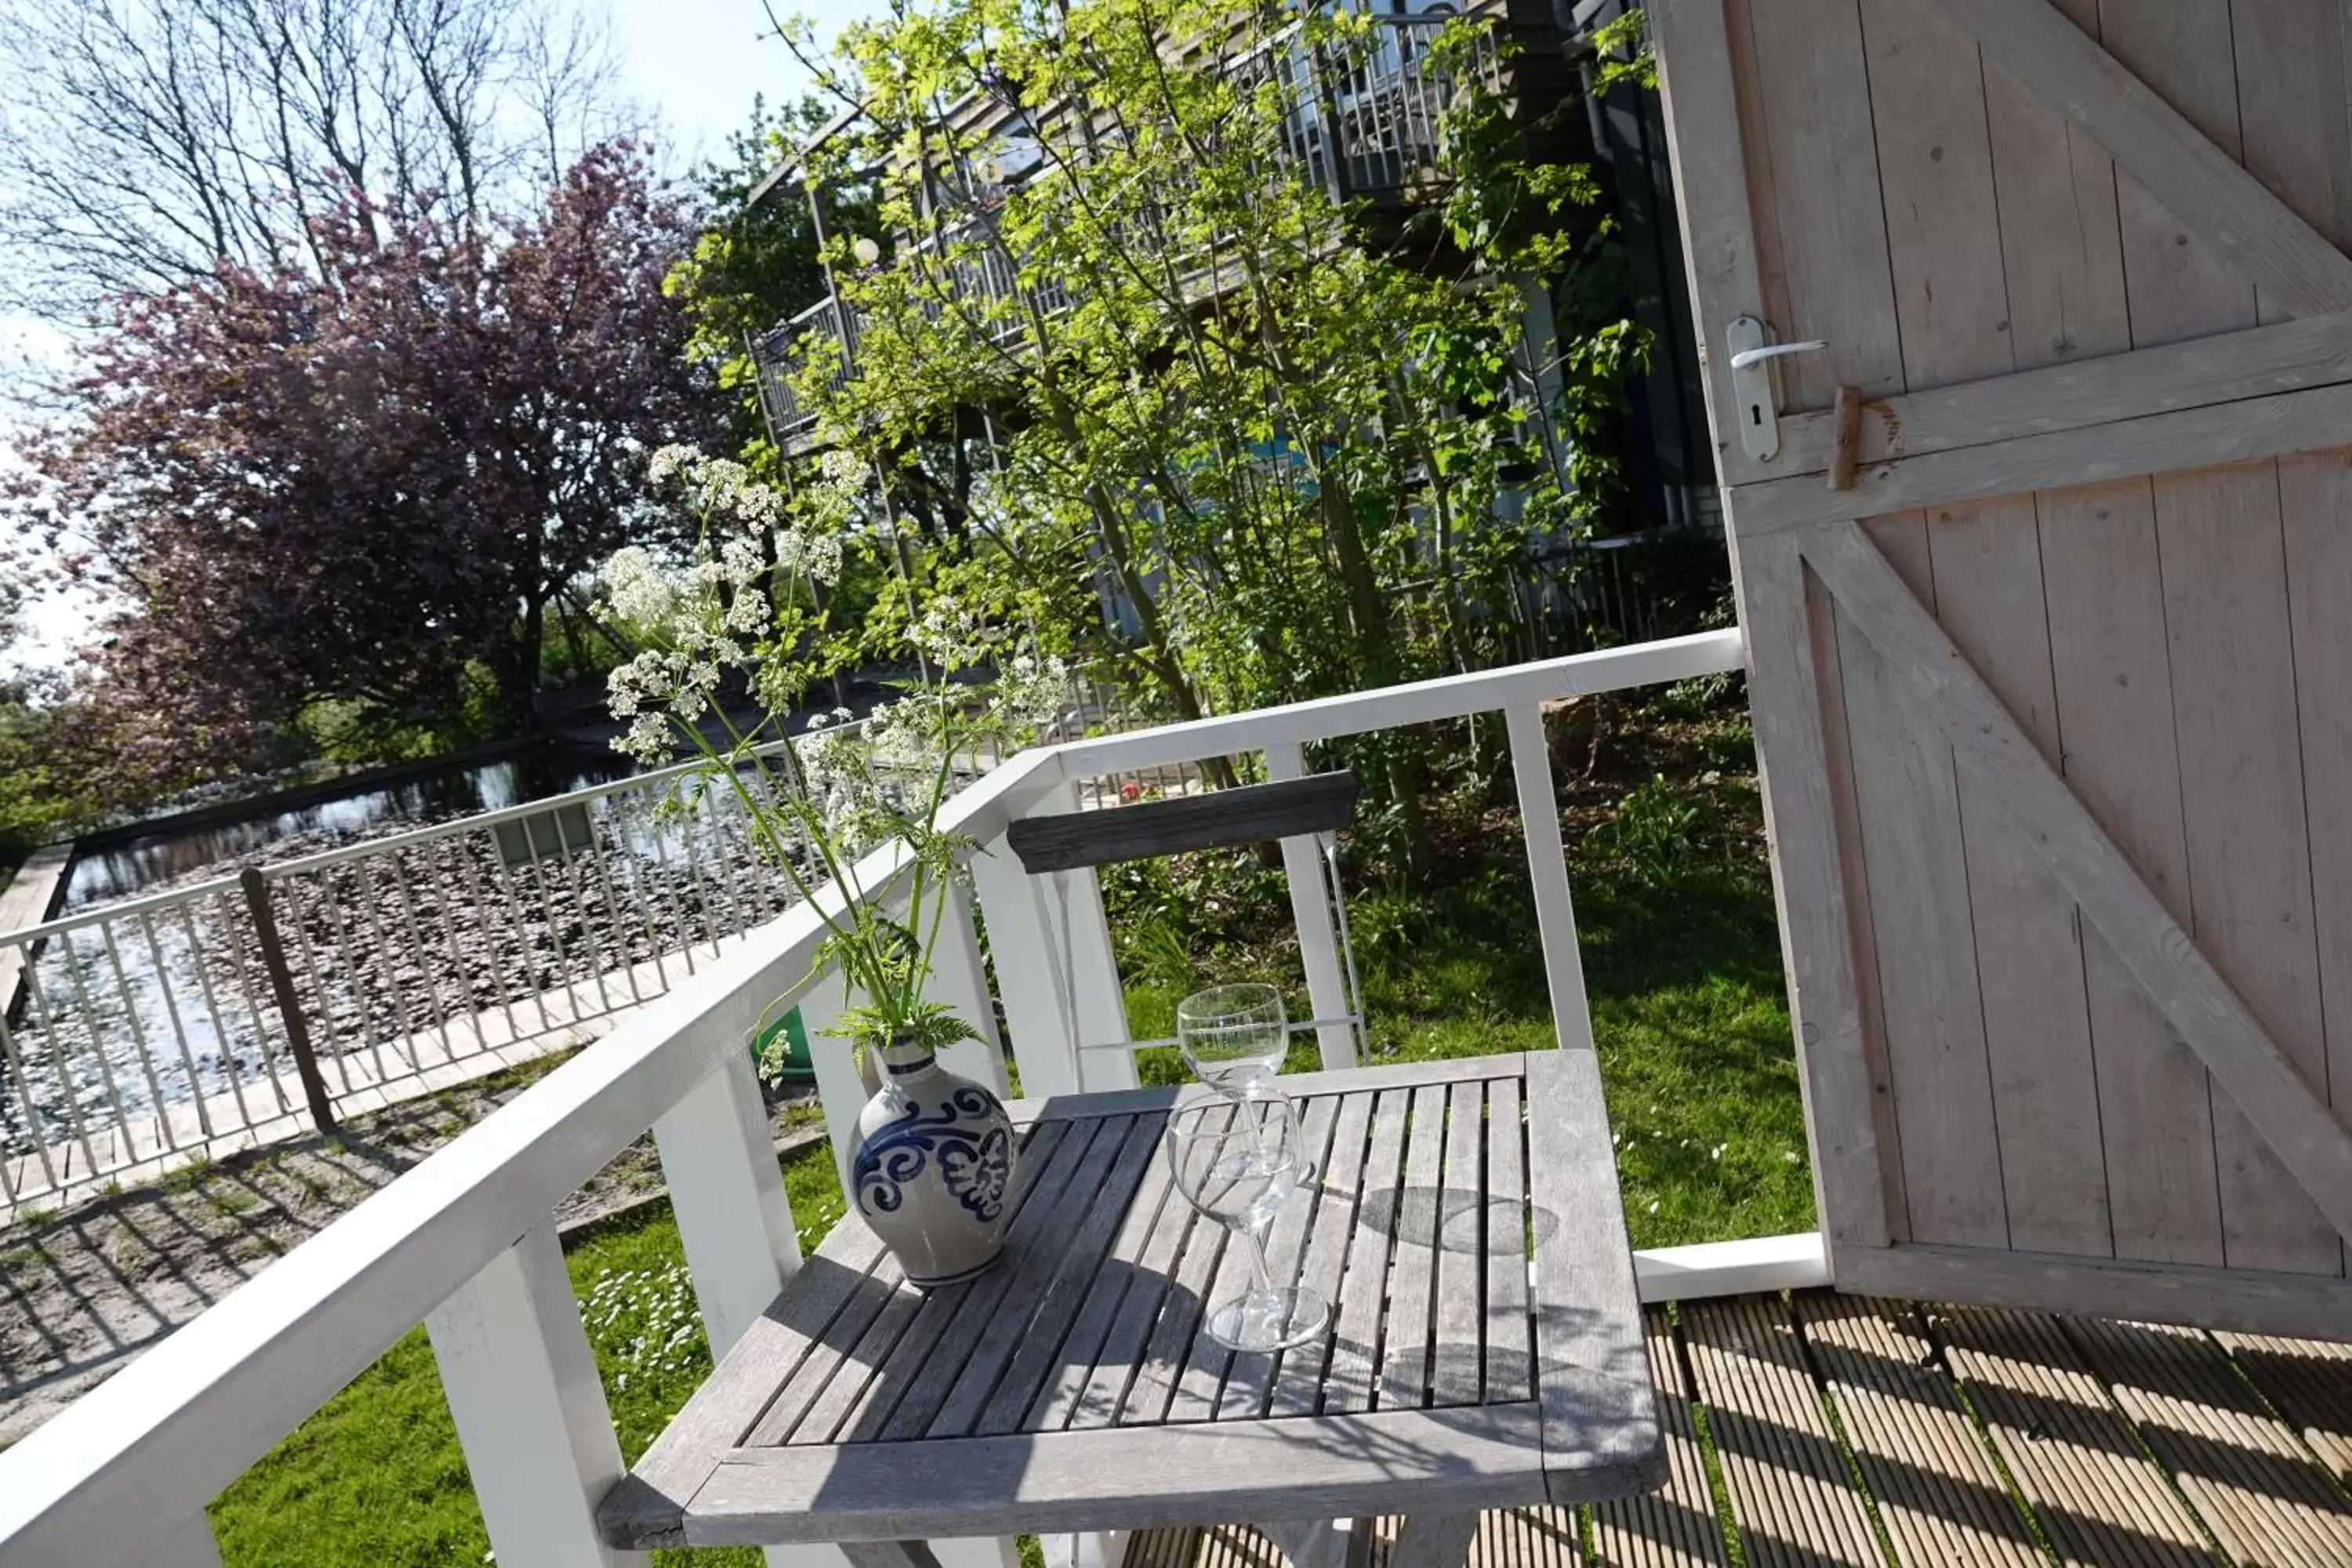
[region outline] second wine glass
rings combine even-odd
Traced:
[[[1279,990],[1267,983],[1240,983],[1215,986],[1184,996],[1177,1006],[1177,1036],[1185,1061],[1200,1080],[1225,1097],[1237,1100],[1269,1090],[1285,1060],[1288,1044],[1287,1020]]]

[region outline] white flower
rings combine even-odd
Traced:
[[[624,620],[644,627],[656,627],[670,619],[677,607],[677,591],[656,563],[648,551],[632,545],[616,552],[606,563],[603,575],[614,614]]]
[[[703,455],[698,448],[691,445],[670,444],[657,448],[647,462],[647,482],[656,489],[665,485],[682,469],[698,465],[703,460]]]

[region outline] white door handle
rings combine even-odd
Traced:
[[[1728,362],[1732,370],[1744,370],[1760,362],[1798,353],[1826,350],[1830,346],[1825,341],[1811,340],[1747,348],[1735,353]]]

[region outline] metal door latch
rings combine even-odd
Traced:
[[[1796,353],[1827,350],[1827,342],[1818,340],[1771,344],[1766,324],[1758,317],[1743,315],[1727,323],[1726,337],[1732,386],[1738,407],[1740,445],[1758,460],[1770,460],[1780,449],[1771,361]]]

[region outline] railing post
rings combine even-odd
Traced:
[[[775,1157],[765,1105],[747,1048],[726,1053],[720,1066],[654,1124],[654,1135],[715,1363],[766,1310],[802,1259],[797,1233]],[[845,1568],[845,1557],[834,1547],[814,1545],[771,1548],[765,1553],[770,1568]]]
[[[1507,710],[1506,719],[1524,838],[1558,1042],[1564,1047],[1592,1048],[1594,1043],[1559,820],[1559,808],[1540,706],[1529,704]]]
[[[979,946],[971,889],[961,880],[951,880],[944,893],[947,902],[934,954],[933,995],[954,1008],[980,1034],[980,1040],[961,1043],[941,1053],[948,1069],[983,1083],[1001,1095],[1009,1093],[1003,1040]]]
[[[1320,847],[1313,835],[1281,839],[1281,850],[1313,1015],[1325,1019],[1349,1012],[1350,997],[1342,974],[1336,929],[1328,899],[1324,895],[1326,877]],[[1359,1066],[1354,1033],[1344,1025],[1326,1025],[1317,1031],[1322,1066],[1328,1070]],[[1268,744],[1264,753],[1269,782],[1279,782],[1306,776],[1303,746],[1295,742]]]
[[[1078,1091],[1080,1076],[1074,1016],[1064,983],[1055,931],[1035,879],[1027,876],[1003,837],[1000,837],[972,857],[972,879],[988,936],[1010,1038],[1008,1043],[1025,1097],[1035,1098]]]
[[[332,1101],[319,1066],[274,916],[265,878],[258,868],[247,866],[239,873],[239,882],[258,941],[265,968],[286,1029],[289,1044],[314,1125],[321,1131],[332,1131],[336,1125]]]
[[[593,1513],[602,1494],[625,1473],[611,1416],[551,1217],[498,1256],[427,1319],[428,1332],[479,1505],[500,1568],[617,1568],[648,1560],[604,1546]]]
[[[654,1123],[653,1131],[714,1361],[723,1355],[768,1307],[801,1258],[795,1226],[781,1180],[761,1091],[747,1049],[726,1051],[720,1065]]]

